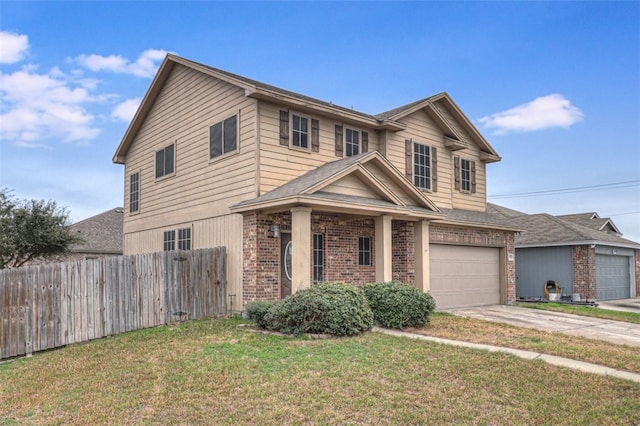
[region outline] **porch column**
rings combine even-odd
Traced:
[[[310,287],[311,283],[311,213],[312,209],[307,207],[291,207],[292,233],[292,293],[302,289]]]
[[[420,221],[415,223],[414,227],[415,241],[415,286],[424,292],[428,292],[430,289],[430,269],[429,246],[429,221]]]
[[[384,215],[375,218],[375,274],[377,282],[386,282],[392,280],[392,217]]]

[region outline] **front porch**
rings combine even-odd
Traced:
[[[425,220],[409,220],[388,215],[373,215],[336,213],[304,207],[292,207],[286,211],[269,213],[250,212],[243,216],[243,299],[244,304],[257,300],[277,300],[288,294],[310,286],[315,282],[333,282],[340,281],[359,286],[369,282],[399,280],[410,283],[424,291],[429,291],[429,222]],[[288,253],[286,245],[291,247]]]

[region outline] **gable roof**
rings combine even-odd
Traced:
[[[377,211],[409,216],[434,218],[443,216],[436,205],[406,179],[389,161],[376,151],[366,153],[345,158],[324,164],[284,184],[265,194],[250,200],[243,201],[231,207],[232,212],[242,212],[272,208],[282,208],[294,205],[313,205],[321,207],[325,204],[328,209],[338,209],[335,203],[340,202],[347,209]],[[355,175],[365,183],[369,189],[376,193],[381,198],[373,198],[329,192],[325,190],[333,183],[349,175]],[[404,204],[399,197],[377,176],[370,172],[365,166],[369,163],[375,164],[379,170],[395,183],[415,204]]]
[[[435,102],[440,102],[447,107],[480,147],[483,155],[481,159],[488,162],[499,161],[500,157],[460,110],[447,93],[441,93],[377,115],[373,115],[337,105],[270,85],[190,60],[171,54],[167,54],[126,131],[113,157],[115,163],[124,164],[127,153],[151,108],[176,64],[185,66],[244,89],[246,96],[287,105],[303,110],[309,110],[371,127],[375,129],[388,129],[394,131],[406,129],[406,125],[397,120],[424,107],[435,121],[449,136],[458,141],[463,140],[439,110]]]
[[[117,207],[94,216],[72,224],[69,228],[71,233],[82,238],[82,241],[71,248],[71,252],[80,253],[92,253],[123,254],[123,208]]]
[[[608,232],[610,231],[621,236],[622,234],[610,218],[600,218],[596,212],[585,213],[564,215],[557,216],[563,219],[603,232]]]
[[[593,244],[640,249],[640,244],[589,226],[585,226],[572,220],[567,220],[566,216],[574,220],[576,215],[583,217],[584,214],[574,215],[554,216],[546,213],[530,215],[490,203],[488,203],[487,213],[508,218],[519,225],[524,231],[515,237],[516,248],[556,246],[589,245]]]
[[[474,142],[480,147],[481,152],[485,154],[482,158],[484,161],[491,162],[500,161],[500,156],[465,115],[449,95],[448,93],[443,92],[408,104],[376,115],[377,119],[397,121],[419,110],[425,110],[447,137],[453,139],[453,144],[458,143],[464,146],[465,138],[455,128],[443,112],[442,108],[446,108],[461,125]]]

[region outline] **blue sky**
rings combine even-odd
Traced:
[[[0,5],[0,184],[21,198],[53,199],[69,209],[71,219],[76,221],[123,204],[123,167],[110,162],[140,99],[144,96],[158,65],[167,52],[300,93],[369,113],[378,113],[446,90],[504,159],[487,167],[489,201],[530,213],[566,214],[593,211],[612,218],[627,238],[640,242],[640,2],[256,2],[43,2],[1,0]],[[574,188],[580,190],[546,192]]]

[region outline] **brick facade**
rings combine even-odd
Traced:
[[[595,301],[597,296],[596,287],[596,274],[595,249],[586,244],[579,246],[573,246],[572,250],[573,272],[573,292],[580,294],[582,299]]]
[[[311,213],[311,232],[324,234],[325,254],[324,280],[330,282],[341,281],[360,286],[366,283],[375,281],[375,221],[371,218],[349,218],[337,215]],[[280,270],[281,260],[280,249],[281,239],[271,237],[269,231],[272,224],[277,224],[282,232],[291,232],[291,216],[289,212],[267,215],[262,215],[254,213],[245,215],[243,221],[243,304],[258,300],[278,300],[280,296]],[[430,224],[430,243],[439,243],[494,247],[504,249],[506,253],[506,295],[507,303],[513,303],[515,299],[515,260],[514,233],[505,231],[476,229],[440,224]],[[413,223],[394,219],[392,223],[392,279],[411,283],[415,282],[415,239]],[[358,254],[358,237],[371,237],[371,265],[359,265]]]
[[[394,220],[392,223],[392,280],[401,281],[413,284],[415,281],[415,240],[414,227],[413,223],[405,221],[398,221]]]

